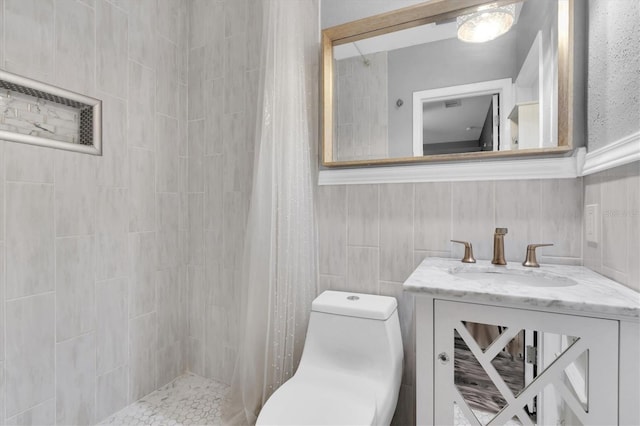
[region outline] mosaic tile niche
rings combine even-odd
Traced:
[[[0,71],[0,139],[100,155],[101,151],[101,100],[91,98],[40,82],[2,71]]]

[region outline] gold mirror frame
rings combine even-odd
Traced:
[[[558,17],[558,146],[554,147],[504,151],[491,151],[433,155],[366,160],[344,161],[333,161],[333,113],[334,109],[333,88],[334,80],[333,57],[333,47],[376,36],[452,18],[477,11],[481,6],[488,4],[503,5],[517,2],[521,0],[433,0],[431,1],[335,26],[322,30],[322,71],[323,77],[322,96],[322,137],[321,164],[326,167],[348,167],[467,160],[524,156],[565,154],[573,150],[573,125],[574,21],[574,0],[559,0]]]

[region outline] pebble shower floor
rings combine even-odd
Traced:
[[[106,419],[101,425],[177,426],[182,425],[221,425],[221,404],[228,390],[227,385],[191,374],[185,374],[177,379]],[[455,407],[454,422],[455,426],[466,426],[471,424],[464,416],[461,410]],[[487,424],[494,415],[477,410],[473,410],[482,424]],[[507,422],[507,426],[513,426],[521,425],[516,421]]]
[[[148,425],[157,426],[190,425],[221,425],[221,404],[228,390],[227,385],[191,374],[186,374],[120,411],[99,424],[106,425]]]

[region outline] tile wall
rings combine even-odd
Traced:
[[[186,171],[187,21],[187,0],[0,0],[0,65],[2,69],[103,99],[103,157],[99,157],[0,141],[0,253],[0,424],[93,424],[176,377],[185,370],[186,271],[179,242],[186,238]]]
[[[598,233],[597,242],[591,242],[584,238],[584,266],[640,292],[640,161],[585,177],[584,198],[585,210],[587,205],[594,204],[599,205],[599,219],[597,225]]]
[[[478,259],[491,259],[494,227],[507,227],[509,231],[505,238],[506,259],[510,262],[523,262],[527,243],[551,242],[556,245],[540,250],[539,261],[549,263],[582,264],[581,228],[582,224],[582,179],[561,180],[542,180],[332,186],[319,187],[318,206],[321,288],[397,296],[405,351],[405,365],[403,383],[395,424],[412,424],[414,408],[415,343],[413,337],[413,299],[402,292],[402,284],[418,263],[428,256],[462,258],[463,248],[450,242],[450,238],[471,241]]]
[[[388,137],[388,99],[386,87],[388,81],[387,72],[387,52],[379,52],[372,54],[368,54],[365,62],[363,57],[358,56],[335,61],[336,75],[335,94],[337,112],[335,117],[336,153],[337,161],[342,161],[385,158],[389,156]]]
[[[236,353],[238,329],[238,296],[245,227],[252,184],[255,133],[258,98],[262,12],[262,0],[191,0],[189,4],[189,53],[188,72],[189,76],[188,109],[188,188],[186,200],[188,207],[188,269],[189,291],[188,366],[191,372],[227,383],[231,380]]]

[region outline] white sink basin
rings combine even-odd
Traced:
[[[494,270],[476,271],[460,270],[462,271],[450,271],[451,274],[460,278],[481,283],[493,283],[503,285],[525,286],[538,287],[563,287],[572,286],[578,284],[573,280],[569,278],[548,275],[540,273],[519,273],[519,271],[511,271],[507,270],[498,272]]]

